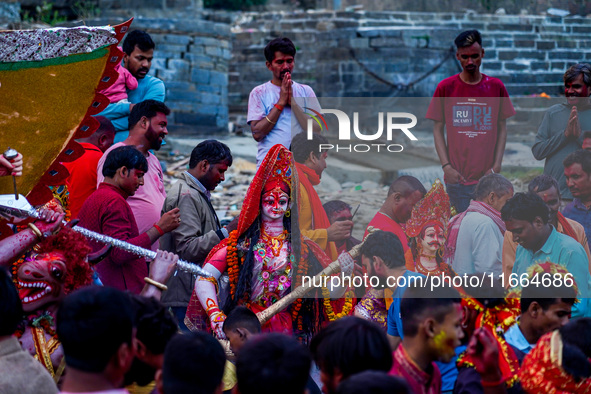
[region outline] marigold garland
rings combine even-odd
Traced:
[[[232,298],[234,298],[238,282],[239,272],[239,259],[237,251],[237,244],[238,234],[237,230],[233,230],[229,235],[227,246],[227,268],[229,277],[230,291]]]
[[[330,296],[330,292],[327,287],[322,287],[322,293],[324,298],[323,303],[327,317],[331,322],[347,316],[351,313],[352,307],[352,301],[354,296],[354,292],[348,290],[345,296],[345,303],[340,313],[335,314],[331,304]]]
[[[308,273],[308,261],[307,263],[308,250],[307,245],[302,241],[301,248],[301,256],[296,275],[295,286],[296,288],[302,285],[302,277]],[[302,307],[302,299],[300,298],[293,303],[291,310],[292,320],[297,323],[298,330],[303,330],[303,326],[302,317],[298,315]]]

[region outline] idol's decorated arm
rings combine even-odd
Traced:
[[[219,302],[217,295],[217,282],[226,268],[226,248],[224,247],[217,251],[204,265],[204,270],[211,274],[210,278],[200,277],[196,280],[195,287],[195,292],[202,306],[205,310],[210,320],[211,327],[217,337],[221,339],[225,337],[222,329],[226,316],[220,309]]]
[[[0,241],[0,266],[8,267],[24,253],[36,244],[48,236],[58,231],[62,226],[62,222],[64,218],[65,214],[61,214],[48,209],[42,209],[39,214],[39,219],[29,225],[28,228],[21,231]]]

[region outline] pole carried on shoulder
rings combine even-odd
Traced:
[[[105,244],[109,244],[141,257],[145,257],[150,259],[154,259],[157,253],[154,251],[130,244],[130,243],[95,232],[79,226],[75,226],[71,228],[88,238]],[[19,208],[6,205],[0,202],[0,216],[8,218],[17,218],[21,219],[34,218],[39,219],[39,213],[27,203]],[[201,276],[208,277],[212,275],[196,264],[179,259],[176,265],[178,269]],[[27,200],[21,196],[23,201]],[[64,224],[68,223],[64,221]]]
[[[340,272],[341,270],[339,260],[334,261],[319,273],[312,278],[309,285],[302,285],[296,288],[291,292],[266,309],[258,313],[257,312],[257,317],[262,325],[268,321],[275,315],[280,312],[297,299],[301,298],[316,287],[312,286],[313,283],[321,283],[321,278],[324,276],[329,276]],[[352,258],[358,257],[362,246],[371,234],[379,230],[373,227],[368,227],[368,234],[362,242],[355,246],[348,252]]]

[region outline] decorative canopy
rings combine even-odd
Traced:
[[[74,139],[88,137],[98,128],[98,122],[91,117],[102,111],[109,103],[108,98],[97,92],[112,85],[118,78],[115,68],[121,61],[123,53],[116,47],[128,30],[132,19],[122,24],[111,27],[86,27],[12,31],[0,31],[0,133],[0,153],[10,147],[16,149],[24,156],[23,176],[16,178],[19,194],[26,195],[31,205],[41,205],[53,198],[48,186],[63,184],[69,172],[59,162],[70,162],[81,156],[84,151]],[[11,177],[0,177],[0,194],[12,194],[13,190]]]

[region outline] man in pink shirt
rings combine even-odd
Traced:
[[[454,40],[457,48],[456,57],[462,67],[461,73],[445,79],[438,84],[425,118],[434,120],[433,132],[435,145],[445,176],[445,181],[451,204],[461,213],[467,209],[476,184],[483,175],[500,172],[507,135],[506,119],[513,116],[515,112],[506,89],[500,80],[481,73],[479,69],[484,55],[481,36],[477,30],[471,30],[460,33]]]
[[[144,178],[144,183],[135,194],[127,199],[135,218],[139,233],[145,232],[159,221],[162,207],[166,197],[163,181],[163,171],[157,158],[149,150],[159,151],[163,140],[168,135],[167,126],[167,117],[170,113],[170,109],[163,103],[155,100],[146,100],[135,105],[130,113],[129,120],[130,131],[128,138],[122,142],[114,144],[111,148],[107,150],[99,162],[97,171],[98,179],[97,185],[103,182],[102,169],[107,154],[112,150],[120,146],[133,145],[145,156],[148,162],[148,170]],[[152,245],[153,250],[157,250],[158,242]]]

